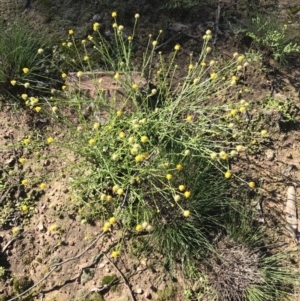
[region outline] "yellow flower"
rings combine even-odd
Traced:
[[[29,69],[25,67],[25,68],[22,69],[25,74],[29,72]]]
[[[216,159],[217,155],[217,153],[216,152],[212,152],[210,155],[210,157],[212,160]]]
[[[96,31],[99,29],[100,24],[96,22],[93,24],[93,30]]]
[[[185,186],[183,185],[179,185],[178,189],[182,192],[185,190]]]
[[[183,213],[184,217],[189,217],[190,215],[190,211],[188,210],[184,210]]]
[[[49,230],[50,232],[54,232],[58,230],[59,228],[60,227],[56,224],[53,224],[49,226]]]
[[[83,73],[82,71],[78,71],[77,73],[77,77],[81,78],[80,77],[84,74]]]
[[[236,76],[232,76],[231,80],[233,81],[237,81],[237,77]]]
[[[241,108],[239,109],[241,113],[244,113],[246,111],[246,107],[245,106],[241,106],[243,107],[239,107]]]
[[[171,174],[167,174],[166,176],[167,180],[171,180],[172,179],[172,175]]]
[[[238,56],[237,61],[241,62],[242,61],[244,60],[244,56],[243,55],[239,55],[241,56]]]
[[[141,138],[141,142],[144,143],[146,143],[148,141],[148,137],[146,136],[142,136]]]
[[[25,84],[24,82],[24,87],[27,88],[30,86],[30,83],[26,82]]]
[[[28,95],[26,94],[22,94],[21,97],[24,101],[25,100],[28,98]]]
[[[181,164],[177,164],[176,169],[180,171],[181,169],[182,171],[183,167]]]
[[[178,44],[177,43],[174,47],[175,52],[176,51],[179,51],[180,49],[180,45]]]
[[[117,12],[115,11],[113,12],[112,13],[112,17],[115,18],[117,17]]]
[[[41,54],[45,51],[41,48],[39,48],[37,52],[39,53],[37,54]]]
[[[30,143],[30,139],[29,138],[25,138],[24,140],[23,138],[23,142],[26,146],[27,145]]]
[[[136,163],[137,162],[141,162],[143,160],[143,156],[141,155],[137,155],[135,158]],[[132,148],[132,150],[133,150],[133,149]]]
[[[15,86],[17,82],[15,81],[17,80],[11,80],[10,82],[12,86]]]
[[[148,119],[144,118],[140,120],[139,123],[144,124],[148,121],[146,120]]]
[[[135,19],[141,18],[140,17],[140,16],[137,12],[135,15]]]
[[[121,188],[120,187],[117,191],[118,196],[119,195],[123,195],[124,194],[124,190]]]
[[[67,74],[66,73],[62,73],[61,77],[64,78],[68,77],[67,76]]]
[[[33,109],[37,112],[40,112],[41,108],[41,107],[38,106]]]
[[[47,186],[46,183],[42,182],[39,186],[41,190],[44,190],[46,187]]]
[[[117,80],[120,78],[120,74],[118,72],[114,75],[114,79]]]
[[[80,42],[83,44],[87,43],[86,42],[86,40],[84,39]]]
[[[224,160],[227,160],[228,158],[228,154],[227,156],[226,152],[222,151],[219,153],[220,158]]]
[[[88,40],[91,40],[89,41],[93,40],[93,37],[91,35],[88,35]]]
[[[65,90],[66,89],[66,85],[63,85],[62,88],[62,90]]]
[[[119,133],[119,137],[122,138],[124,138],[126,135],[123,131]]]
[[[24,164],[26,160],[25,158],[21,157],[18,161],[22,164]]]
[[[188,122],[192,122],[193,121],[193,117],[194,116],[190,115],[186,117],[186,121]]]
[[[213,50],[212,49],[211,47],[207,47],[206,50],[207,53],[209,53]]]
[[[235,116],[237,114],[237,110],[236,109],[232,109],[230,112],[230,115]]]
[[[86,54],[83,59],[84,61],[88,61],[89,59],[89,58]]]
[[[99,128],[100,124],[97,122],[95,122],[93,126],[93,130],[94,128],[95,130]]]
[[[122,114],[122,111],[120,110],[119,109],[116,113],[119,118]]]
[[[28,211],[28,206],[25,204],[24,203],[21,207],[21,210],[24,212]]]
[[[188,67],[189,70],[192,70],[194,67],[193,63],[192,65],[191,63]]]
[[[191,194],[191,192],[189,191],[185,191],[184,194],[185,198],[189,198]]]
[[[114,251],[111,253],[111,257],[115,259],[120,255],[120,251]]]
[[[67,45],[69,48],[73,45],[71,42],[68,42]]]
[[[262,130],[261,133],[262,136],[266,136],[268,134],[267,130]]]
[[[217,73],[214,72],[210,74],[210,78],[213,80],[217,78]]]
[[[94,145],[96,141],[94,140],[96,139],[90,139],[89,141],[89,145],[92,146]]]
[[[127,37],[128,41],[132,41],[133,38],[131,37],[133,36],[129,36]]]
[[[52,107],[52,112],[56,113],[55,112],[57,111],[57,107],[55,106]]]
[[[152,45],[155,47],[156,46],[158,42],[156,40],[152,42]]]
[[[138,85],[134,83],[132,86],[132,89],[137,90],[138,89]]]
[[[124,27],[123,25],[119,25],[118,28],[119,33],[120,32],[123,31]]]
[[[203,67],[205,67],[207,65],[206,62],[203,61],[203,63],[202,61],[200,65]]]
[[[22,185],[27,185],[28,184],[28,180],[27,179],[23,179],[21,182]]]
[[[62,42],[62,46],[66,46],[66,42]]]
[[[14,235],[18,233],[19,233],[20,229],[17,227],[13,227],[12,230],[12,234],[14,234]]]
[[[69,35],[73,35],[74,33],[74,32],[71,28],[69,31]]]
[[[143,230],[143,226],[140,224],[138,224],[135,229],[137,229],[135,230],[139,232]]]
[[[50,144],[54,141],[53,136],[52,138],[51,136],[47,138],[47,142]]]
[[[189,151],[188,149],[184,151],[184,155],[187,156],[190,154],[190,149]]]
[[[117,23],[113,23],[112,27],[115,28],[117,28],[118,24],[117,26]]]
[[[226,179],[232,178],[231,177],[232,175],[230,171],[227,171],[224,175]]]
[[[175,195],[174,198],[175,202],[179,202],[181,198],[180,195]]]
[[[248,184],[250,188],[254,188],[256,185],[254,181],[250,181],[252,182],[248,182],[250,183]]]
[[[117,220],[115,217],[111,217],[109,220],[109,223],[113,225],[114,224],[118,221]]]

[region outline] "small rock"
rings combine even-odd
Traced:
[[[274,151],[273,151],[269,149],[269,150],[266,151],[265,154],[268,161],[272,161],[275,157],[275,155]]]
[[[46,229],[44,225],[43,226],[43,222],[40,222],[37,227],[38,230],[42,232],[45,231],[46,231]]]
[[[70,246],[74,246],[75,244],[75,243],[72,239],[69,243]]]
[[[140,288],[137,288],[136,293],[138,294],[142,294],[143,292],[144,291]]]

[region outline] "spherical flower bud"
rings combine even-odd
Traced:
[[[148,137],[146,136],[142,136],[141,138],[141,142],[144,143],[148,142]]]
[[[179,191],[183,192],[185,190],[185,186],[183,185],[179,185],[178,190],[179,188]]]
[[[117,17],[117,12],[113,11],[115,12],[112,12],[112,17],[115,18]]]
[[[140,224],[136,225],[136,228],[135,228],[137,232],[139,232],[143,230],[143,226]]]
[[[174,198],[175,202],[179,202],[181,198],[180,195],[175,195]]]
[[[121,31],[119,32],[123,31],[124,27],[123,25],[119,25],[118,27],[118,31]]]
[[[254,181],[250,181],[252,182],[248,182],[250,183],[248,184],[250,188],[254,188],[256,186]]]
[[[117,221],[115,217],[111,217],[109,220],[109,223],[113,225],[113,223],[114,225]]]
[[[140,17],[140,16],[137,12],[135,15],[135,19],[141,18]]]
[[[268,134],[267,130],[262,130],[261,133],[262,136],[266,136]]]
[[[185,198],[189,198],[191,196],[191,192],[189,191],[185,191],[184,194]]]
[[[190,215],[190,211],[188,210],[184,210],[183,213],[184,217],[189,217]]]
[[[179,51],[180,49],[180,45],[178,44],[176,44],[174,48],[176,50],[174,51]]]
[[[39,48],[37,52],[39,53],[37,54],[41,54],[45,51],[41,48]]]
[[[172,175],[171,174],[167,174],[166,176],[167,180],[171,180],[172,179]]]
[[[90,139],[89,141],[89,145],[92,146],[94,145],[96,141],[94,140],[96,139]]]
[[[152,42],[152,45],[155,47],[156,46],[158,42],[156,40]]]
[[[177,164],[176,167],[176,169],[180,171],[181,169],[182,171],[183,167],[181,164]]]
[[[99,29],[100,24],[96,22],[93,24],[93,30],[96,31]]]
[[[25,68],[22,69],[25,74],[29,72],[29,69],[25,67]]]
[[[69,31],[69,35],[73,35],[74,33],[74,32],[71,28]]]
[[[185,150],[184,153],[185,156],[188,156],[190,154],[190,150]]]
[[[30,84],[30,82],[29,84],[28,82],[24,84],[25,89],[26,88],[29,88]]]
[[[227,171],[224,175],[226,179],[232,178],[231,177],[232,175],[230,171]]]
[[[83,73],[82,71],[78,71],[77,73],[77,77],[81,78],[80,77],[84,74]]]

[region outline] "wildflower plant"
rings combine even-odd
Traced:
[[[70,180],[73,189],[74,205],[83,222],[102,219],[104,233],[112,231],[116,224],[121,225],[123,234],[112,258],[122,256],[122,241],[127,233],[146,233],[152,238],[144,243],[157,246],[161,252],[168,255],[169,262],[179,258],[187,263],[192,257],[199,258],[212,249],[211,240],[217,228],[225,227],[230,211],[238,209],[230,196],[230,179],[235,176],[231,169],[231,160],[245,150],[250,138],[262,143],[266,138],[261,135],[261,129],[255,131],[248,127],[249,120],[245,119],[245,112],[251,109],[251,100],[242,100],[236,97],[240,78],[247,70],[248,63],[243,55],[235,54],[230,61],[212,59],[210,43],[213,34],[208,30],[204,36],[202,49],[197,57],[190,56],[183,79],[175,60],[182,47],[178,43],[168,57],[156,49],[160,40],[161,31],[154,38],[151,34],[140,65],[135,62],[135,33],[139,19],[136,14],[133,31],[130,35],[124,34],[128,30],[117,23],[117,14],[113,13],[114,41],[108,42],[100,33],[101,24],[93,25],[93,35],[88,37],[80,45],[76,43],[74,31],[70,38],[76,55],[69,57],[71,67],[74,61],[78,69],[71,70],[77,75],[77,87],[67,78],[64,90],[54,95],[49,102],[51,108],[56,108],[55,112],[48,107],[49,114],[69,127],[69,137],[63,141],[54,140],[50,142],[71,150],[79,157]],[[95,92],[91,99],[80,85],[88,74],[91,78]],[[101,67],[101,74],[110,77],[111,87],[101,87],[103,79],[95,69]],[[95,57],[95,51],[99,52],[97,64],[93,64],[93,59],[82,59]],[[65,114],[66,108],[71,109],[73,114]]]

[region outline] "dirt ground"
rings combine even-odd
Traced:
[[[136,300],[158,300],[159,292],[169,287],[174,287],[174,294],[169,300],[184,300],[183,294],[185,286],[184,280],[180,277],[172,280],[160,263],[163,259],[154,253],[150,253],[145,256],[131,256],[125,254],[113,262],[103,254],[117,242],[118,232],[116,227],[104,241],[100,236],[101,224],[90,225],[81,223],[72,204],[71,188],[69,187],[68,168],[70,162],[74,162],[74,156],[68,152],[58,154],[54,146],[41,147],[39,153],[23,150],[19,141],[34,134],[36,129],[45,137],[52,133],[57,138],[63,138],[64,133],[50,121],[45,125],[36,117],[25,111],[15,110],[12,106],[4,104],[0,112],[0,157],[1,177],[7,176],[6,189],[0,192],[0,266],[4,266],[11,276],[6,282],[0,282],[0,300],[3,300],[12,293],[15,279],[24,279],[27,275],[36,285],[44,276],[48,278],[33,290],[33,300],[57,301],[70,300],[85,300],[88,296],[94,300],[102,300],[95,292],[102,292],[105,301],[125,301],[133,300],[132,291]],[[300,183],[300,142],[299,119],[300,57],[295,57],[294,62],[288,67],[282,67],[267,56],[264,58],[265,70],[254,64],[249,70],[246,86],[253,91],[251,95],[252,108],[250,112],[251,118],[264,123],[272,139],[258,154],[242,156],[234,163],[232,170],[243,177],[247,168],[247,176],[259,183],[254,201],[260,200],[262,206],[264,222],[267,230],[274,233],[274,243],[282,243],[282,248],[298,248],[293,239],[285,229],[285,218],[284,209],[287,187],[293,184],[298,191]],[[63,4],[58,1],[38,1],[32,1],[32,8],[21,13],[31,16],[33,26],[47,26],[51,34],[65,35],[69,28],[73,28],[80,36],[85,37],[97,17],[103,26],[103,32],[108,35],[111,24],[111,11],[118,11],[120,22],[124,22],[125,28],[132,26],[134,12],[140,12],[141,18],[137,33],[141,46],[137,53],[141,52],[149,33],[163,30],[162,41],[172,40],[162,50],[167,53],[177,41],[184,48],[179,57],[179,64],[185,66],[191,52],[198,53],[201,45],[200,39],[202,27],[214,29],[216,11],[213,5],[196,7],[188,11],[174,10],[167,15],[162,15],[159,10],[159,1],[154,3],[126,1],[118,7],[118,1],[113,2],[89,1],[83,10],[82,3],[67,1]],[[300,20],[291,15],[291,9],[299,5],[298,1],[282,1],[257,1],[256,5],[263,11],[274,14],[276,7],[283,24],[287,22],[293,28],[300,29]],[[247,46],[224,25],[220,29],[215,47],[215,54],[227,57],[238,51],[248,51]],[[37,182],[30,191],[25,189],[26,195],[32,195],[31,200],[23,200],[23,191],[17,192],[19,198],[12,207],[6,205],[6,200],[15,195],[15,189],[21,179],[6,175],[9,169],[30,175]],[[222,7],[222,21],[239,19],[242,23],[249,18],[244,1],[226,1]],[[118,280],[117,285],[107,289],[104,284],[105,276],[115,276]],[[52,182],[42,192],[37,185],[47,175],[51,175]],[[189,26],[195,23],[201,26],[191,27],[187,35],[179,35],[177,26]],[[263,110],[260,103],[267,102],[266,96],[272,94],[276,102],[268,103]],[[67,261],[51,272],[51,264]],[[25,204],[30,208],[22,213],[16,209]],[[28,158],[24,164],[17,163],[22,156]],[[57,225],[58,231],[50,231],[51,225]],[[12,234],[12,228],[20,228],[17,234]],[[295,293],[294,301],[299,300],[300,294]],[[285,108],[281,113],[279,109],[280,105]],[[293,259],[299,263],[300,257]],[[23,285],[30,287],[30,282]]]

